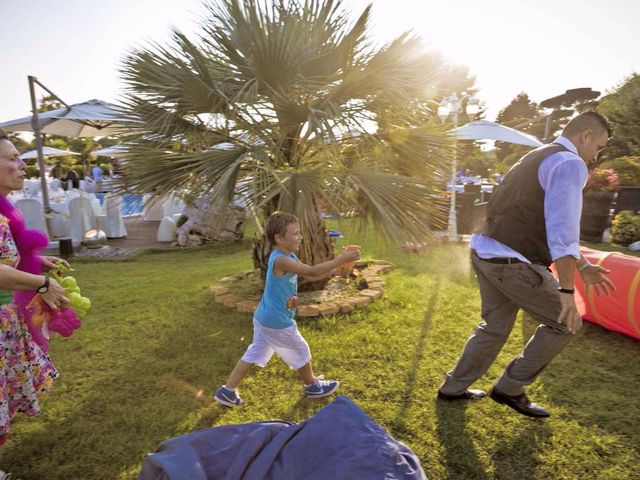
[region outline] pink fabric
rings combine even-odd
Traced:
[[[22,271],[38,275],[42,275],[42,260],[40,254],[48,244],[48,238],[46,234],[37,230],[27,229],[21,213],[4,195],[0,195],[0,213],[9,219],[9,226],[20,255],[20,260],[17,268]],[[19,314],[26,324],[33,339],[43,351],[47,352],[49,347],[48,340],[44,335],[42,329],[34,324],[31,319],[32,311],[27,307],[37,293],[34,291],[14,291],[14,301],[18,309]],[[51,312],[52,320],[48,325],[48,330],[57,332],[66,337],[81,325],[78,318],[73,313],[74,318],[67,312]]]
[[[9,219],[9,225],[20,254],[20,261],[18,265],[18,269],[25,272],[35,274],[42,274],[40,253],[48,245],[48,237],[41,231],[26,229],[21,212],[3,195],[0,195],[0,213]],[[14,294],[14,300],[20,314],[27,326],[33,339],[44,351],[48,351],[48,342],[41,330],[31,323],[31,313],[25,308],[37,292],[17,291]]]

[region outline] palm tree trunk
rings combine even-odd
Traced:
[[[329,236],[323,221],[318,212],[317,221],[311,225],[306,225],[303,227],[304,237],[298,256],[303,263],[310,265],[314,265],[328,261],[335,257],[334,246]],[[299,291],[309,291],[323,289],[329,279],[324,279],[315,282],[299,283]]]

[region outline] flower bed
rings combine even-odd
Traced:
[[[378,260],[356,262],[350,277],[335,277],[331,278],[324,289],[310,292],[299,292],[298,298],[297,318],[324,316],[350,312],[365,305],[382,296],[385,280],[379,275],[391,270],[396,267],[389,262]],[[258,305],[262,291],[262,283],[256,270],[222,278],[215,284],[211,288],[217,302],[241,312],[253,313]]]

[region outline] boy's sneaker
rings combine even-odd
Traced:
[[[228,389],[223,384],[217,391],[214,397],[215,401],[225,406],[231,407],[235,407],[240,405],[243,401],[240,397],[236,390]]]
[[[338,381],[332,380],[323,380],[319,378],[315,378],[315,382],[309,385],[305,385],[304,389],[305,395],[309,398],[322,398],[330,395],[336,391],[340,385]]]

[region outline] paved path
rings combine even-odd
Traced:
[[[118,258],[135,254],[142,250],[151,248],[156,249],[164,249],[168,250],[181,248],[174,245],[173,242],[156,242],[157,231],[160,223],[159,221],[143,221],[141,216],[124,218],[125,227],[127,231],[127,237],[119,239],[107,239],[107,246],[97,249],[88,249],[85,247],[79,247],[74,249],[74,258]],[[59,252],[50,250],[46,252],[51,255],[58,255]]]

